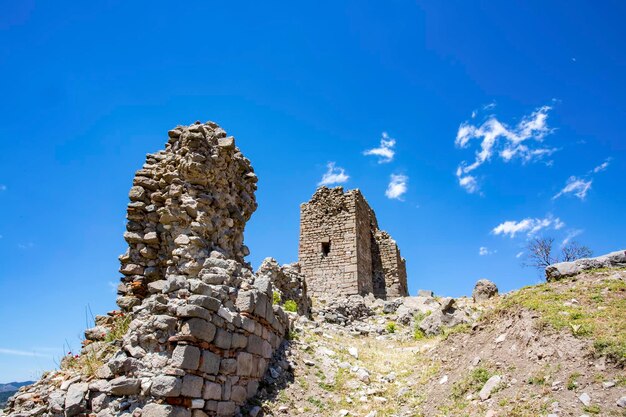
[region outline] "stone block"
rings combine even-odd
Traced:
[[[191,318],[183,323],[181,330],[181,334],[193,336],[195,338],[202,341],[209,342],[213,341],[216,331],[215,325],[203,319],[197,318]]]
[[[193,305],[200,306],[210,311],[216,312],[220,308],[221,304],[220,300],[210,296],[194,294],[188,298],[188,302]]]
[[[202,396],[206,400],[220,400],[222,396],[222,387],[220,384],[208,381],[205,381]]]
[[[155,396],[166,397],[176,397],[180,395],[181,390],[182,386],[182,382],[180,378],[174,376],[164,375],[159,375],[153,378],[151,388],[151,394]]]
[[[226,358],[221,360],[220,367],[220,374],[227,375],[231,375],[236,373],[237,369],[237,361],[234,359],[230,358]]]
[[[183,305],[178,307],[176,311],[177,316],[184,318],[189,318],[193,317],[200,318],[207,320],[211,320],[211,313],[206,309],[200,306],[196,305],[186,304],[188,305]]]
[[[231,348],[232,340],[232,333],[220,328],[218,328],[213,342],[217,347],[222,349],[227,350]]]
[[[216,375],[219,371],[221,358],[214,353],[208,350],[204,350],[202,353],[201,364],[199,370],[204,373],[209,374]]]
[[[235,402],[235,403],[240,405],[244,403],[245,402],[247,397],[247,392],[245,387],[238,385],[232,387],[230,399]]]
[[[187,397],[197,398],[201,397],[204,383],[204,378],[194,375],[188,374],[183,377],[182,384],[181,395]],[[203,408],[204,404],[202,406],[196,408]]]
[[[173,367],[185,369],[190,370],[197,370],[199,366],[200,360],[200,349],[194,346],[184,345],[177,345],[172,354],[171,363]]]
[[[141,386],[141,382],[139,379],[129,378],[125,376],[121,376],[110,381],[110,394],[119,396],[130,395],[135,395],[139,393]]]
[[[242,376],[250,376],[254,374],[257,367],[257,360],[254,355],[246,352],[239,352],[237,355],[237,375]]]

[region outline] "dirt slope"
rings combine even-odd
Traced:
[[[397,326],[393,333],[364,336],[348,332],[343,326],[300,320],[282,359],[274,363],[257,404],[265,415],[316,416],[534,416],[626,416],[626,409],[618,406],[617,401],[626,395],[626,270],[611,269],[586,272],[568,280],[526,288],[492,300],[481,306],[483,316],[476,325],[454,329],[445,336],[413,340],[413,328]],[[379,316],[368,319],[380,323],[393,317]],[[483,387],[499,380],[491,392]]]

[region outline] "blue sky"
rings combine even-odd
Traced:
[[[32,378],[51,367],[69,345],[75,352],[90,316],[115,308],[113,287],[119,277],[117,256],[126,250],[123,239],[125,207],[133,175],[143,162],[145,154],[162,149],[172,126],[213,119],[234,136],[259,175],[258,209],[246,228],[246,241],[252,252],[248,260],[256,267],[268,255],[284,263],[297,260],[299,204],[308,200],[326,173],[347,188],[360,188],[378,215],[379,224],[396,239],[407,262],[410,292],[425,287],[445,296],[469,294],[477,278],[492,278],[504,292],[540,281],[537,272],[522,268],[518,256],[532,234],[554,236],[558,244],[571,235],[600,254],[626,247],[624,210],[626,75],[626,7],[623,2],[547,2],[543,1],[477,2],[252,2],[235,6],[205,2],[93,2],[78,8],[74,2],[1,1],[0,23],[0,115],[0,319],[0,382]]]

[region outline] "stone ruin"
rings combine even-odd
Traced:
[[[117,301],[122,312],[96,318],[96,327],[86,331],[86,340],[80,356],[63,358],[61,370],[47,373],[37,383],[19,392],[9,401],[6,415],[18,417],[94,415],[100,417],[205,417],[209,415],[232,416],[255,394],[274,351],[280,346],[289,327],[288,317],[281,307],[272,303],[273,287],[267,279],[258,279],[243,258],[249,251],[243,243],[243,227],[256,208],[255,195],[257,178],[249,162],[235,145],[234,139],[213,122],[180,126],[168,132],[169,139],[165,150],[147,156],[146,163],[136,174],[129,195],[127,231],[124,236],[128,244],[128,251],[120,257],[122,277]],[[109,337],[120,317],[129,321],[128,331],[119,340]]]
[[[283,305],[290,300],[296,303],[297,313],[302,316],[309,317],[311,314],[311,301],[308,296],[306,282],[300,271],[300,267],[298,263],[279,265],[275,259],[271,258],[266,258],[262,263],[256,273],[257,277],[256,283],[259,287],[263,281],[270,283],[276,295],[278,304]]]
[[[304,276],[311,296],[326,299],[344,298],[353,295],[361,295],[374,294],[376,298],[391,299],[408,295],[406,267],[405,259],[401,257],[397,244],[386,232],[379,230],[375,214],[359,190],[357,189],[344,192],[342,187],[331,188],[321,187],[314,194],[310,201],[301,205],[300,237],[299,246],[299,264],[301,272]]]

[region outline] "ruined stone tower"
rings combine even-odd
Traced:
[[[78,416],[117,417],[184,417],[233,416],[255,394],[275,349],[279,347],[289,326],[288,314],[272,302],[271,265],[263,271],[267,275],[257,278],[244,259],[249,250],[243,243],[244,226],[256,208],[255,194],[257,178],[249,161],[235,145],[235,140],[213,122],[188,125],[169,130],[166,149],[147,156],[145,164],[136,174],[129,195],[127,231],[124,236],[129,248],[120,258],[122,276],[117,301],[121,311],[95,318],[95,327],[87,330],[80,354],[63,357],[60,370],[47,373],[38,381],[12,398],[5,411],[9,417]]]
[[[378,298],[388,299],[408,295],[405,260],[401,256],[396,243],[386,232],[379,230],[374,212],[358,189],[345,192],[342,187],[331,188],[321,187],[314,194],[310,201],[301,205],[300,237],[299,246],[299,261],[301,272],[305,277],[310,295],[321,298],[333,298],[358,294],[364,295],[372,293]]]

